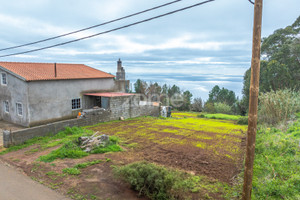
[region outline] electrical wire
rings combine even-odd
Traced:
[[[133,26],[139,24],[146,22],[169,15],[182,11],[198,6],[214,1],[216,0],[208,0],[203,2],[202,2],[189,6],[179,9],[163,14],[153,17],[140,21],[123,26],[105,31],[95,34],[84,37],[77,39],[71,40],[66,42],[60,43],[53,45],[44,47],[22,52],[9,54],[0,56],[0,58],[5,57],[19,55],[34,52],[51,48],[64,45],[82,40],[105,34],[119,30]]]
[[[250,3],[254,5],[255,4],[252,0],[248,0]]]
[[[33,42],[28,43],[20,45],[0,49],[0,51],[8,50],[18,48],[35,44],[47,41],[52,40],[59,38],[77,33],[91,29],[105,25],[118,21],[128,18],[138,15],[154,10],[182,1],[183,0],[177,0],[167,3],[151,8],[145,10],[132,14],[119,18],[106,22],[100,24],[94,25],[89,27],[74,31],[60,35]]]

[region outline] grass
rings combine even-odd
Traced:
[[[86,152],[85,152],[75,143],[71,141],[68,141],[68,142],[58,149],[53,151],[50,153],[46,155],[42,156],[39,157],[39,160],[45,162],[51,162],[59,158],[61,159],[68,158],[81,158],[86,156],[90,154]]]
[[[222,120],[202,118],[198,118],[196,113],[175,113],[173,114],[185,116],[184,118],[169,118],[163,119],[151,117],[142,117],[131,120],[133,119],[123,122],[108,122],[89,128],[95,131],[101,131],[111,135],[115,135],[119,137],[124,143],[128,143],[128,141],[138,141],[140,140],[155,144],[164,145],[176,144],[177,145],[191,145],[198,148],[208,150],[218,156],[223,156],[227,159],[228,158],[234,161],[240,153],[240,148],[241,138],[246,132],[247,126],[243,125],[239,125],[235,122],[230,120]],[[214,133],[214,136],[213,136],[209,133]],[[229,141],[230,145],[224,145],[228,143]],[[135,143],[132,147],[136,147]],[[215,142],[208,142],[213,140]]]
[[[254,164],[253,191],[252,193],[253,199],[300,199],[300,149],[299,145],[300,137],[300,119],[290,126],[286,132],[280,130],[275,128],[263,128],[257,132],[256,153]]]
[[[89,153],[86,152],[81,149],[78,145],[78,141],[76,140],[71,141],[67,141],[63,146],[55,150],[50,152],[49,154],[42,156],[39,157],[39,160],[45,162],[51,162],[57,159],[72,158],[72,159],[85,157],[91,154],[97,154],[111,152],[115,152],[122,151],[122,148],[117,144],[119,140],[116,136],[113,136],[109,137],[109,143],[105,146],[99,146],[95,148]]]
[[[91,154],[83,151],[78,145],[78,138],[82,136],[89,136],[94,133],[90,130],[85,129],[77,127],[68,127],[64,130],[55,135],[51,135],[43,137],[38,137],[28,140],[24,144],[10,147],[0,153],[0,155],[6,154],[6,153],[19,150],[33,145],[37,145],[38,147],[29,150],[24,153],[28,155],[53,147],[57,146],[62,145],[62,146],[46,155],[40,156],[38,160],[45,162],[51,162],[57,159],[72,158],[72,159],[77,158],[81,158]],[[92,154],[96,154],[101,153],[122,151],[122,148],[118,144],[119,138],[115,136],[110,136],[110,140],[108,145],[104,147],[100,146],[97,148],[93,149]]]
[[[77,175],[81,174],[80,168],[81,169],[86,168],[90,166],[98,164],[102,162],[104,162],[104,160],[92,160],[94,161],[90,161],[82,163],[77,164],[73,167],[69,168],[65,168],[61,171],[64,173],[71,175]],[[109,158],[109,161],[107,157],[106,162],[109,162],[110,160]],[[47,172],[50,173],[52,173],[48,175],[51,175],[54,172]]]
[[[89,166],[90,166],[103,162],[103,160],[93,160],[93,161],[81,163],[75,165],[74,168],[85,168]]]
[[[71,175],[79,175],[81,173],[79,169],[77,168],[65,168],[62,170],[64,174],[65,173]]]
[[[201,114],[197,116],[200,117],[212,119],[221,119],[228,120],[232,120],[236,121],[240,119],[242,116],[237,115],[233,115],[225,114],[218,113],[216,114]]]
[[[40,147],[28,151],[27,153],[30,154],[47,149],[53,147],[63,144],[69,141],[71,141],[81,136],[86,135],[91,135],[92,131],[83,128],[75,127],[69,128],[71,127],[66,127],[65,131],[61,131],[55,135],[49,134],[48,136],[40,137],[36,137],[26,141],[24,144],[13,146],[8,148],[1,152],[0,151],[0,155],[6,154],[6,153],[14,151],[17,151],[33,145],[37,145]]]

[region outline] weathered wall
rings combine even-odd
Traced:
[[[0,116],[3,120],[24,126],[28,126],[29,124],[28,105],[28,95],[27,97],[28,84],[19,78],[18,78],[0,69],[0,73],[5,72],[7,75],[7,85],[1,85],[1,80],[0,83]],[[23,106],[23,115],[21,116],[18,115],[16,109],[16,103],[21,103]],[[8,101],[9,103],[9,113],[5,113],[4,109],[3,108],[4,101]]]
[[[129,80],[115,80],[115,91],[122,92],[129,92],[129,88],[130,82]]]
[[[34,137],[45,136],[51,134],[55,134],[62,130],[66,127],[81,126],[85,126],[92,125],[102,122],[106,122],[112,120],[116,120],[120,118],[118,117],[124,116],[125,118],[143,116],[148,116],[146,115],[155,116],[159,116],[159,107],[155,106],[145,105],[147,106],[140,106],[138,105],[130,107],[125,107],[120,109],[115,105],[112,110],[104,109],[103,108],[97,109],[84,110],[85,113],[84,118],[67,120],[39,126],[35,127],[12,132],[6,131],[3,132],[3,143],[5,148],[10,146],[24,143],[25,141]],[[125,101],[123,97],[115,99],[115,103],[118,101]],[[121,109],[123,113],[121,113]]]
[[[83,95],[85,93],[93,92],[114,91],[114,81],[111,77],[110,79],[92,79],[70,80],[43,81],[36,81],[28,83],[29,93],[28,97],[29,105],[30,120],[29,125],[32,126],[43,124],[64,119],[68,119],[76,117],[78,113],[81,109],[76,110],[72,110],[71,100],[77,98],[81,98],[82,108],[86,108],[89,106],[84,104]]]
[[[112,120],[119,119],[119,117],[124,117],[125,119],[129,118],[133,118],[141,116],[159,116],[159,108],[158,106],[146,105],[140,105],[140,98],[137,94],[132,96],[126,96],[116,97],[110,98],[110,102],[111,118]]]

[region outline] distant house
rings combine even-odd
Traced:
[[[128,91],[129,81],[125,80],[125,71],[119,59],[118,66],[117,78],[113,75],[90,67],[82,64],[41,63],[7,62],[0,62],[0,101],[2,105],[0,107],[0,119],[24,126],[33,126],[76,117],[79,111],[91,108],[95,106],[102,107],[108,106],[104,95],[99,95],[99,93],[111,93],[115,95],[122,91],[122,95]]]

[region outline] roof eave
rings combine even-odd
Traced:
[[[24,81],[29,81],[27,80],[23,77],[5,68],[0,65],[0,69],[6,72],[11,74],[16,77]]]

